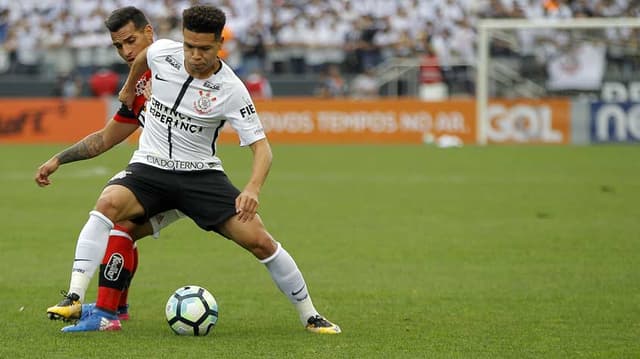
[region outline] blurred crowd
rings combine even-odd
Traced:
[[[127,69],[113,50],[108,32],[102,22],[114,8],[131,5],[141,8],[152,22],[157,38],[181,39],[181,10],[197,3],[216,4],[227,13],[224,59],[243,76],[268,74],[285,74],[322,73],[325,82],[317,91],[324,95],[338,95],[347,92],[349,87],[341,77],[341,72],[353,76],[362,74],[359,87],[370,87],[366,80],[371,69],[390,58],[435,55],[443,69],[474,64],[476,56],[476,36],[475,23],[481,18],[551,18],[640,16],[637,0],[338,0],[115,0],[0,0],[0,72],[35,74],[42,76],[57,76],[69,74],[86,77],[102,69],[110,69],[122,74]],[[612,30],[606,35],[621,42],[638,41],[639,32],[635,30]],[[539,49],[535,31],[519,39],[525,52]],[[366,94],[372,92],[369,88],[362,91]]]

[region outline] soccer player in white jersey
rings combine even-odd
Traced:
[[[141,223],[135,223],[131,221],[123,221],[117,224],[110,234],[106,251],[101,264],[98,293],[96,304],[82,304],[92,273],[84,272],[74,264],[74,275],[75,279],[61,302],[47,309],[47,315],[52,319],[62,319],[67,321],[80,319],[82,313],[87,314],[93,306],[97,306],[103,310],[117,315],[119,319],[129,319],[127,298],[128,287],[137,267],[137,249],[132,241],[153,234],[157,236],[159,231],[180,217],[180,213],[175,210],[170,210]],[[89,135],[70,147],[55,155],[39,167],[35,177],[36,184],[47,187],[51,182],[49,178],[61,165],[98,156],[124,140],[138,129],[142,119],[139,115],[143,108],[146,100],[143,90],[150,79],[150,71],[141,76],[137,82],[137,93],[131,110],[124,105],[102,129]],[[130,65],[139,53],[153,42],[153,29],[143,13],[135,7],[125,7],[114,11],[104,22],[111,34],[113,44],[119,55]],[[95,249],[78,247],[75,258],[81,261],[85,256],[84,251]],[[109,326],[100,329],[118,330],[121,326],[119,320],[113,320]]]
[[[269,234],[257,212],[259,194],[272,162],[272,153],[253,103],[245,87],[235,74],[217,55],[224,41],[221,34],[225,23],[225,14],[214,6],[194,6],[183,11],[183,43],[166,40],[158,40],[138,55],[132,66],[127,80],[120,94],[121,101],[129,106],[134,102],[136,81],[146,70],[151,69],[153,94],[146,108],[145,127],[136,150],[123,177],[110,181],[98,200],[78,239],[78,246],[95,247],[91,261],[81,262],[87,272],[103,254],[103,244],[115,222],[142,216],[149,217],[166,210],[176,208],[189,217],[199,226],[208,231],[215,231],[249,251],[265,266],[278,287],[288,298],[298,312],[302,324],[311,332],[326,334],[340,333],[340,328],[319,314],[312,302],[305,281],[292,256]],[[240,145],[250,147],[253,154],[252,173],[242,192],[233,186],[224,172],[221,161],[217,156],[216,138],[225,122],[229,122],[239,135]],[[114,317],[97,310],[77,324],[82,331],[90,321],[108,324]]]

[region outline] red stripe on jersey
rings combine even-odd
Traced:
[[[140,111],[146,102],[146,98],[144,96],[144,91],[146,84],[150,81],[151,77],[151,71],[147,70],[138,81],[136,84],[136,96],[133,103],[133,110],[137,118]]]

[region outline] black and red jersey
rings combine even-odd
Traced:
[[[127,108],[127,106],[123,104],[115,115],[114,120],[122,123],[137,124],[144,127],[144,107],[146,100],[144,94],[144,90],[151,77],[151,71],[147,70],[141,77],[136,84],[136,96],[134,100],[132,109]]]

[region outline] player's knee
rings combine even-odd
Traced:
[[[256,258],[260,259],[264,259],[269,257],[274,254],[277,249],[277,245],[275,241],[270,234],[266,232],[262,232],[256,236],[249,249]]]
[[[115,222],[119,220],[118,216],[121,209],[121,205],[116,201],[114,197],[107,194],[102,194],[99,198],[96,204],[96,210],[104,215],[111,220]]]

